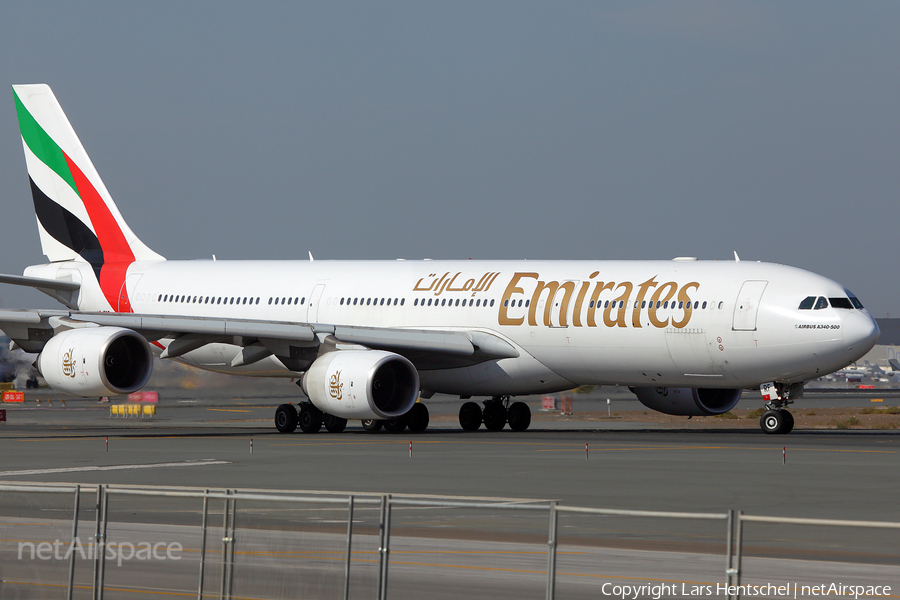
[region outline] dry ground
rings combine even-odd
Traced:
[[[557,411],[535,411],[531,419],[535,422],[558,421],[607,422],[612,421],[646,423],[669,425],[687,429],[758,428],[762,409],[751,410],[737,409],[723,415],[712,417],[696,417],[672,416],[649,410],[613,411],[611,418],[604,412],[575,412],[571,415],[562,415]],[[795,429],[851,429],[900,430],[900,407],[830,408],[804,408],[795,406],[791,407],[791,412],[795,419]]]

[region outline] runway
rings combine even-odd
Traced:
[[[592,399],[576,398],[576,415],[541,412],[539,398],[528,399],[536,418],[528,432],[462,432],[455,421],[458,399],[436,398],[428,401],[433,424],[425,434],[367,433],[355,422],[342,434],[278,434],[271,423],[275,405],[297,399],[290,384],[279,388],[229,388],[225,390],[161,390],[157,415],[151,419],[109,417],[109,407],[94,400],[36,401],[46,391],[32,392],[23,407],[7,408],[7,422],[0,430],[0,484],[65,483],[352,494],[367,497],[389,494],[398,499],[451,499],[523,506],[556,502],[577,507],[704,513],[735,511],[768,516],[898,522],[900,430],[798,429],[786,436],[766,436],[747,418],[737,429],[692,421],[646,422],[644,412],[620,389]],[[511,514],[507,511],[412,508],[394,510],[389,598],[443,597],[542,598],[547,587],[547,513]],[[558,597],[597,598],[603,585],[715,584],[724,580],[724,523],[565,515],[559,519]],[[241,503],[241,544],[236,558],[235,595],[248,598],[342,597],[344,509]],[[900,591],[900,564],[895,531],[753,524],[745,531],[745,582],[781,584],[827,582],[892,585]],[[110,568],[106,598],[183,596],[196,588],[199,506],[196,500],[171,504],[143,496],[114,499],[109,539],[182,541],[190,559],[179,563],[153,561]],[[70,499],[0,492],[2,589],[23,597],[43,597],[42,581],[65,582],[66,568],[14,558],[17,540],[65,540]],[[377,506],[356,512],[351,598],[370,597],[377,582]],[[872,395],[820,395],[817,405],[866,407]],[[75,573],[82,595],[91,584],[92,561],[79,561]],[[90,494],[85,493],[80,531],[93,531]],[[213,504],[213,540],[221,539],[222,503]],[[219,590],[219,567],[207,574],[209,590]],[[897,396],[879,392],[880,406],[897,406]],[[221,545],[213,544],[209,556],[212,566],[221,558]],[[661,597],[683,597],[682,588]],[[637,597],[655,597],[649,587]]]
[[[743,429],[690,429],[697,420],[665,425],[629,421],[628,412],[605,422],[541,414],[539,398],[529,400],[535,417],[529,432],[462,432],[455,421],[458,399],[438,398],[428,402],[433,422],[424,434],[370,434],[353,422],[343,434],[278,434],[271,423],[275,405],[297,399],[290,384],[275,389],[284,393],[253,396],[254,388],[206,391],[163,390],[155,418],[110,418],[108,406],[93,400],[68,399],[63,409],[58,397],[52,409],[30,397],[23,407],[7,409],[7,422],[0,430],[0,480],[200,486],[222,488],[298,490],[552,499],[572,505],[653,510],[718,511],[732,509],[778,516],[892,520],[900,518],[896,505],[900,484],[896,475],[900,457],[900,430],[797,430],[786,436],[765,436],[750,419]],[[618,411],[630,401],[622,393],[613,405]],[[846,404],[863,404],[864,396],[843,397]],[[900,397],[887,395],[886,405],[900,405]],[[158,468],[138,468],[152,464],[168,464]]]

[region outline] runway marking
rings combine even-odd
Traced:
[[[250,410],[230,409],[228,409],[206,408],[210,411],[225,412],[234,412],[247,413],[251,412]]]
[[[67,473],[76,472],[89,472],[119,470],[146,469],[151,468],[181,467],[188,466],[203,466],[223,464],[230,464],[230,461],[225,461],[209,459],[202,459],[204,460],[145,464],[120,465],[73,467],[42,469],[5,471],[0,472],[0,476],[40,475],[45,474]]]
[[[870,402],[883,402],[883,399],[871,399]]]

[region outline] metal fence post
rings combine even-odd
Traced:
[[[737,525],[735,571],[734,576],[735,580],[736,592],[733,597],[737,600],[739,600],[740,596],[740,588],[742,564],[742,548],[743,526],[743,511],[737,511]]]
[[[381,590],[381,600],[387,600],[388,577],[389,569],[390,540],[391,530],[391,522],[392,510],[391,495],[388,494],[386,504],[384,538],[383,553],[384,559],[382,565]]]
[[[382,500],[380,513],[379,538],[379,569],[377,598],[380,600],[386,600],[387,596],[387,583],[389,548],[389,536],[391,511],[390,504],[391,495],[383,495]]]
[[[232,498],[231,502],[230,521],[230,537],[229,562],[229,568],[228,587],[226,596],[226,600],[230,600],[232,594],[234,571],[234,559],[236,540],[235,522],[236,512],[236,498]],[[237,494],[237,489],[232,492]]]
[[[730,509],[728,512],[727,522],[726,543],[726,579],[725,581],[726,587],[732,584],[732,579],[735,572],[733,565],[733,539],[734,517],[734,510]]]
[[[78,520],[80,501],[80,485],[75,485],[74,510],[72,532],[72,539],[69,551],[71,554],[70,559],[66,600],[72,600],[73,594],[74,573],[75,563],[75,548],[76,544],[80,546],[77,540],[77,534]]]
[[[201,531],[201,541],[199,565],[198,600],[202,600],[204,580],[205,557],[207,529],[209,491],[207,488],[204,492]]]
[[[553,501],[550,505],[550,517],[548,547],[548,568],[547,591],[546,596],[547,600],[553,600],[555,596],[556,560],[557,556],[557,529],[558,521],[557,502]]]
[[[352,550],[352,531],[354,507],[354,496],[350,494],[349,498],[348,517],[347,536],[345,574],[344,593],[343,600],[349,600],[350,580],[351,556]]]
[[[230,499],[227,497],[231,494],[230,490],[225,490],[226,498],[224,498],[223,517],[222,560],[220,595],[220,600],[225,600],[225,589],[227,578],[227,564],[229,537],[228,523]]]
[[[95,554],[94,555],[94,566],[92,578],[92,598],[96,599],[98,596],[98,590],[97,586],[99,577],[99,565],[101,550],[101,518],[102,496],[103,490],[102,486],[98,483],[95,508],[95,520],[94,543]]]
[[[103,600],[104,590],[105,567],[106,557],[106,547],[108,520],[108,500],[109,502],[108,486],[103,486],[104,488],[102,507],[102,554],[100,558],[98,600]]]

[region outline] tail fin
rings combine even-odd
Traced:
[[[142,243],[126,224],[49,86],[37,85],[13,85],[15,101],[43,252],[51,262],[70,260],[84,261],[91,264],[101,287],[113,306],[121,288],[128,265],[137,260],[164,260],[161,256]]]

